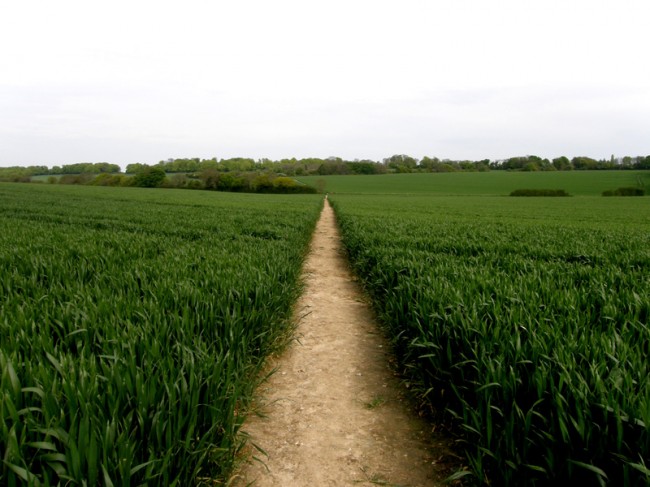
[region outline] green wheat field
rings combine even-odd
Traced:
[[[162,189],[118,188],[6,183],[0,189],[0,485],[218,485],[226,482],[244,441],[239,432],[265,357],[285,345],[292,331],[291,308],[301,290],[300,269],[323,202],[323,195],[262,195]],[[456,437],[467,467],[454,475],[469,485],[648,485],[650,474],[650,197],[601,197],[601,192],[629,186],[650,186],[649,171],[577,172],[566,173],[480,173],[305,177],[299,180],[328,191],[352,265],[362,280],[419,404]],[[572,197],[508,197],[515,189],[564,189]]]

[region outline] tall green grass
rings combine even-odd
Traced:
[[[466,457],[477,484],[504,485],[646,485],[650,480],[650,259],[650,208],[641,201],[621,199],[614,204],[605,198],[536,199],[411,197],[331,195],[354,267],[363,279],[404,367],[425,402],[433,410],[442,410],[464,442]]]
[[[240,445],[237,435],[262,357],[278,346],[289,329],[290,308],[301,287],[298,280],[301,263],[321,205],[318,197],[300,196],[227,195],[184,191],[42,186],[0,185],[0,456],[0,485],[192,485],[225,481]]]

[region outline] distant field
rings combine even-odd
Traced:
[[[507,195],[515,189],[564,189],[572,195],[600,195],[603,191],[629,186],[635,186],[642,182],[648,191],[650,187],[650,171],[583,171],[561,172],[517,172],[494,171],[483,173],[425,173],[358,176],[311,176],[298,178],[302,182],[318,187],[318,180],[325,181],[325,191],[333,193],[390,194],[482,195]]]

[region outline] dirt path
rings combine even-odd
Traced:
[[[370,310],[341,250],[340,238],[331,207],[327,201],[314,235],[304,270],[306,289],[296,308],[296,319],[300,319],[297,331],[297,341],[272,365],[279,370],[257,391],[262,401],[261,409],[265,417],[251,416],[243,428],[267,455],[249,448],[249,453],[260,458],[264,463],[250,459],[232,479],[232,485],[279,486],[316,486],[377,485],[426,486],[442,485],[442,480],[450,474],[450,461],[453,457],[444,440],[431,432],[431,426],[415,417],[403,399],[401,386],[389,367],[390,357]]]

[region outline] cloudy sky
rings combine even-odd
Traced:
[[[50,166],[77,162],[152,163],[172,157],[337,157],[380,160],[393,154],[460,159],[494,159],[530,154],[548,157],[584,155],[597,158],[650,154],[650,65],[648,61],[650,4],[647,0],[256,0],[110,1],[4,1],[0,5],[0,166],[42,164]]]

